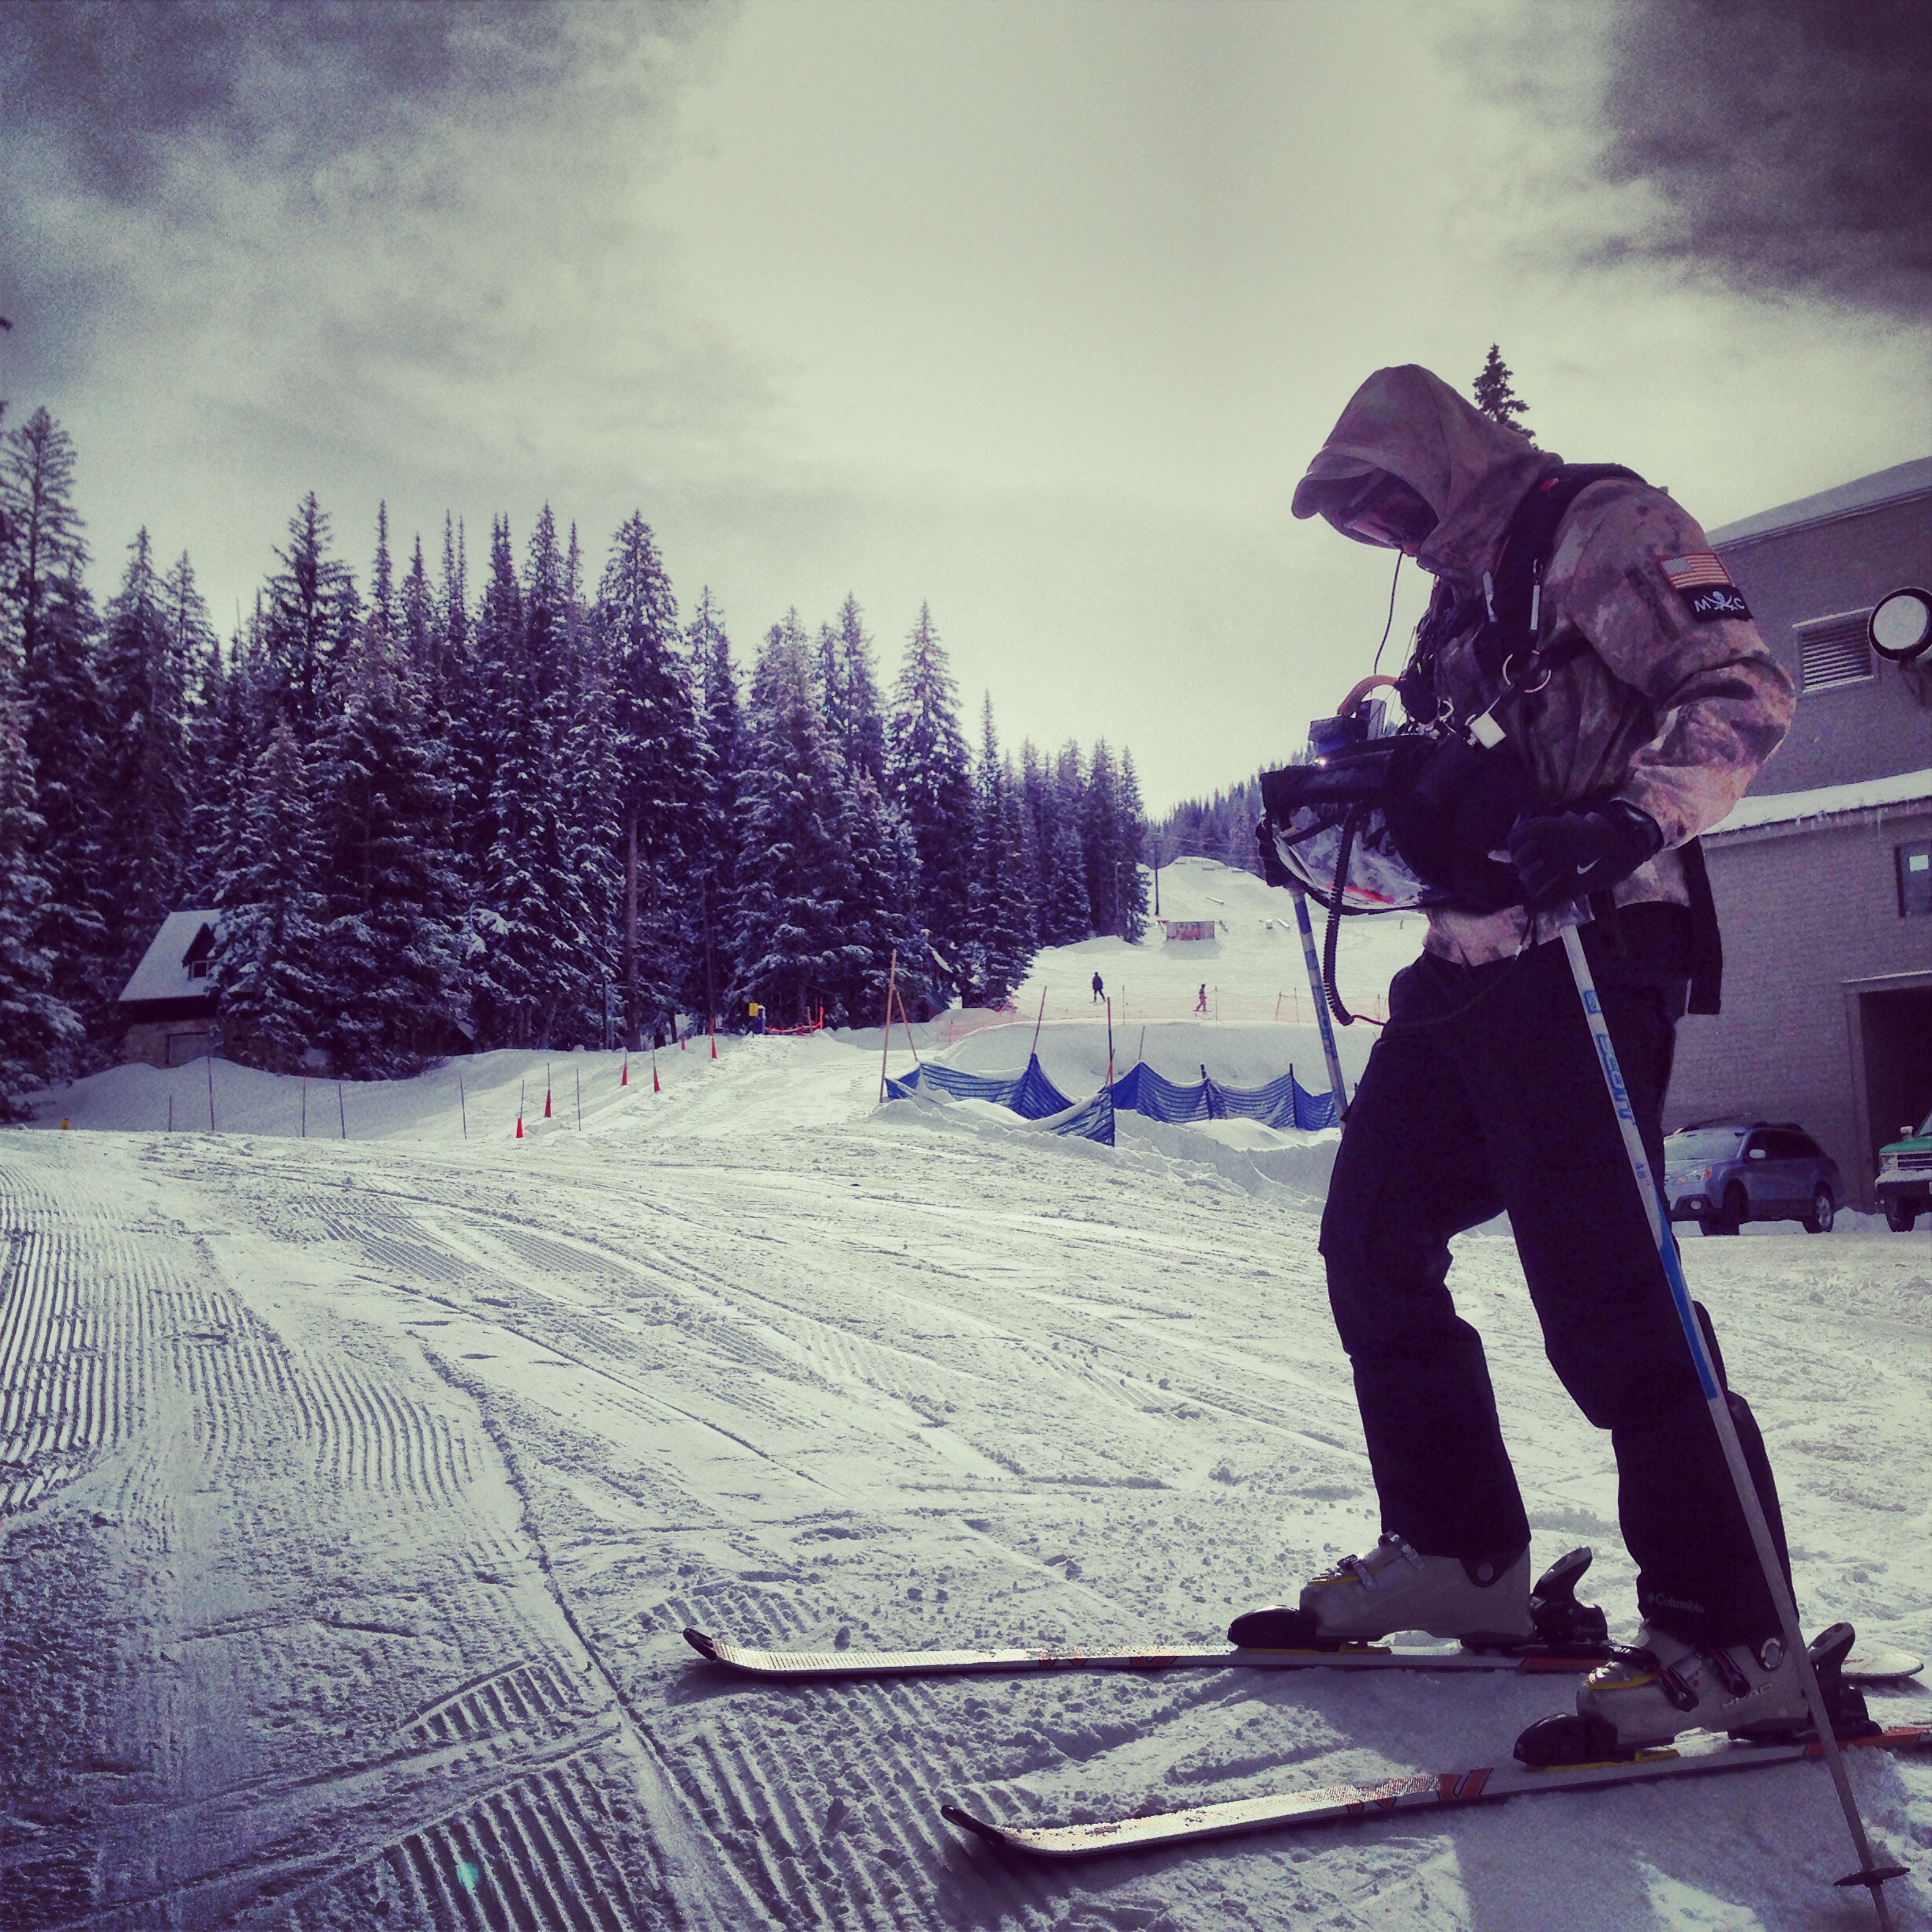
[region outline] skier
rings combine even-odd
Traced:
[[[1091,977],[1091,1003],[1099,1003],[1104,996],[1104,986],[1101,974],[1097,969]]]
[[[1480,1336],[1455,1311],[1447,1283],[1451,1237],[1507,1210],[1552,1366],[1587,1417],[1610,1432],[1619,1470],[1620,1527],[1638,1570],[1638,1653],[1600,1668],[1578,1691],[1578,1712],[1606,1753],[1626,1754],[1696,1725],[1765,1735],[1806,1728],[1806,1705],[1630,1174],[1553,915],[1584,893],[1597,914],[1582,937],[1653,1170],[1661,1174],[1661,1114],[1694,963],[1701,859],[1679,849],[1728,812],[1785,734],[1794,695],[1699,526],[1668,496],[1625,472],[1583,487],[1556,526],[1539,593],[1547,681],[1497,707],[1501,756],[1526,764],[1542,803],[1508,835],[1522,900],[1496,912],[1432,904],[1423,955],[1392,982],[1388,1017],[1348,1112],[1320,1232],[1333,1312],[1352,1368],[1382,1515],[1380,1541],[1309,1582],[1297,1607],[1247,1612],[1230,1627],[1235,1643],[1278,1646],[1372,1638],[1408,1628],[1485,1643],[1531,1639],[1530,1527],[1503,1440]],[[1508,678],[1488,608],[1507,531],[1537,489],[1560,481],[1561,459],[1482,414],[1431,372],[1413,366],[1379,370],[1359,388],[1295,492],[1293,513],[1417,560],[1436,581],[1401,689],[1406,709],[1467,728],[1489,710]],[[1728,1398],[1781,1560],[1784,1531],[1762,1438],[1742,1397]]]

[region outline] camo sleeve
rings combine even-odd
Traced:
[[[1793,687],[1754,623],[1744,598],[1696,522],[1660,490],[1611,484],[1585,492],[1566,519],[1548,576],[1561,621],[1579,628],[1615,682],[1647,700],[1649,736],[1629,747],[1618,792],[1657,821],[1668,848],[1679,845],[1723,818],[1784,738],[1795,710]],[[1581,738],[1603,742],[1628,732],[1630,717],[1610,715],[1614,702],[1607,680],[1595,683],[1606,715],[1576,720]]]

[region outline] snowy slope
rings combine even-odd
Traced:
[[[1009,1866],[944,1825],[937,1803],[1062,1820],[1492,1759],[1565,1690],[1535,1679],[1120,1678],[765,1688],[726,1680],[685,1649],[682,1627],[811,1645],[1201,1639],[1373,1532],[1373,1506],[1347,1372],[1330,1329],[1309,1200],[1221,1174],[1192,1145],[1070,1144],[969,1107],[874,1109],[877,1048],[769,1039],[661,1057],[657,1095],[645,1061],[575,1055],[552,1064],[552,1118],[511,1138],[519,1083],[542,1080],[541,1056],[465,1065],[466,1140],[451,1070],[343,1099],[348,1138],[289,1137],[292,1088],[215,1067],[241,1131],[87,1130],[160,1091],[119,1073],[49,1099],[78,1129],[0,1136],[8,1262],[0,1297],[0,1921],[11,1926],[355,1927],[1058,1927],[1805,1928],[1871,1923],[1829,1884],[1852,1863],[1823,1773],[1813,1765],[1663,1790],[1607,1792],[1065,1870]],[[1868,1640],[1932,1651],[1925,1324],[1932,1249],[1849,1216],[1839,1234],[1690,1243],[1685,1263],[1771,1442],[1807,1619],[1852,1618]],[[1480,1234],[1458,1244],[1461,1305],[1483,1328],[1543,1559],[1588,1540],[1614,1623],[1633,1613],[1608,1453],[1552,1380],[1508,1241]],[[1932,1921],[1932,1765],[1870,1758],[1852,1776],[1881,1846],[1921,1874],[1893,1894],[1902,1924]],[[1875,1698],[1884,1715],[1932,1715],[1932,1692]],[[1214,1028],[1173,1046],[1208,1058]]]

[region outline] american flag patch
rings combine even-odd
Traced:
[[[1726,620],[1749,620],[1752,613],[1722,560],[1713,552],[1706,551],[1661,561],[1660,567],[1670,587],[1678,593],[1690,618],[1700,623]]]
[[[1733,586],[1734,581],[1722,560],[1713,552],[1707,551],[1661,561],[1661,567],[1672,587],[1681,592],[1704,587]]]

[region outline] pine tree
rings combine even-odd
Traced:
[[[623,881],[622,949],[625,1039],[635,1050],[646,1008],[662,1011],[676,996],[672,882],[686,858],[707,783],[708,746],[699,732],[689,672],[680,651],[677,605],[648,523],[635,511],[616,533],[599,591],[597,620],[610,657],[614,705]],[[642,973],[645,950],[655,954],[655,972]],[[648,947],[642,932],[648,927],[655,936]]]
[[[114,807],[103,831],[102,871],[111,981],[124,985],[164,918],[181,904],[187,867],[191,777],[187,721],[190,681],[208,637],[207,620],[185,557],[166,581],[155,572],[147,531],[137,537],[122,590],[109,606],[100,666],[107,713],[106,781]]]
[[[353,578],[346,565],[328,555],[330,521],[310,491],[289,523],[290,546],[276,552],[283,567],[270,580],[260,631],[269,724],[288,721],[304,743],[313,737],[321,720],[328,671],[357,635],[360,612]]]
[[[488,708],[480,723],[490,769],[487,823],[490,844],[481,860],[475,926],[480,942],[474,983],[480,1043],[542,1047],[583,1039],[602,995],[604,952],[578,870],[562,766],[568,734],[571,689],[566,645],[568,616],[563,561],[547,509],[533,537],[525,582],[520,593],[510,570],[507,525],[499,525],[478,638]]]
[[[373,599],[368,630],[334,680],[337,706],[322,730],[313,762],[318,839],[322,859],[313,977],[322,1025],[315,1035],[336,1073],[363,1079],[412,1075],[447,1049],[461,1013],[459,957],[462,893],[450,856],[449,788],[438,774],[414,665]]]
[[[567,1017],[568,1034],[586,1045],[608,1045],[613,990],[620,985],[624,905],[622,804],[624,779],[618,726],[617,673],[610,644],[591,612],[579,608],[573,616],[571,650],[577,668],[575,696],[562,750],[561,775],[566,852],[583,904],[585,944],[577,1007]],[[661,916],[641,928],[641,978],[655,992],[669,980]]]
[[[414,538],[413,556],[398,598],[401,633],[411,661],[421,682],[424,697],[432,713],[441,710],[446,700],[446,667],[437,600],[427,572],[420,534]]]
[[[969,937],[960,949],[963,997],[979,1005],[1002,1007],[1024,976],[1033,955],[1035,908],[1026,873],[1022,800],[1011,765],[999,752],[989,693],[983,702],[981,752],[975,780],[973,874],[969,891]]]
[[[1521,418],[1526,417],[1528,405],[1518,397],[1513,388],[1511,373],[1501,359],[1498,344],[1492,343],[1484,366],[1474,380],[1472,392],[1477,409],[1491,420],[1523,436],[1530,443],[1535,443],[1534,433]]]
[[[279,724],[250,771],[238,812],[237,836],[215,893],[221,913],[212,973],[219,987],[222,1048],[227,1057],[273,1072],[294,1071],[323,1031],[322,989],[316,971],[320,927],[324,912],[319,887],[320,844],[303,755],[290,723]]]
[[[1130,750],[1123,747],[1120,761],[1118,838],[1122,883],[1118,909],[1119,935],[1130,942],[1139,941],[1148,923],[1148,881],[1143,872],[1148,833],[1144,807]]]
[[[854,876],[853,899],[845,914],[846,936],[861,953],[844,983],[842,1004],[847,1018],[856,1025],[883,1017],[889,979],[908,1013],[916,1019],[927,1017],[944,1003],[936,997],[943,975],[919,919],[919,865],[916,846],[903,814],[863,769],[848,774],[845,818]]]
[[[1080,747],[1070,739],[1057,754],[1051,768],[1043,770],[1038,837],[1041,854],[1042,892],[1038,923],[1042,942],[1055,945],[1078,943],[1094,933],[1082,826],[1085,789]]]
[[[920,859],[923,922],[935,946],[949,960],[967,937],[967,902],[972,858],[972,791],[966,748],[958,722],[955,690],[946,657],[924,604],[910,637],[895,694],[887,752],[889,788],[911,827]]]
[[[33,772],[27,748],[23,706],[15,695],[9,666],[0,657],[0,1121],[29,1118],[20,1096],[48,1083],[80,1042],[84,1031],[78,1015],[53,991],[54,955],[42,939],[43,909],[51,889],[36,859],[46,828],[34,806]]]
[[[781,1024],[797,1024],[824,1003],[834,1020],[843,1019],[845,991],[871,959],[866,935],[850,930],[860,899],[843,799],[844,766],[823,723],[809,646],[793,612],[770,631],[755,665],[748,712],[749,756],[742,781],[739,875],[734,905],[734,996],[764,1005]]]
[[[849,593],[839,614],[840,648],[839,660],[848,732],[842,748],[849,766],[866,773],[882,792],[886,784],[886,727],[870,639],[863,626],[863,614],[854,597]]]
[[[698,945],[694,949],[687,990],[691,1005],[715,1014],[721,978],[721,953],[736,892],[736,847],[743,753],[737,683],[727,629],[706,586],[687,635],[687,647],[700,691],[701,727],[705,744],[706,785],[701,799],[689,878],[697,896]]]
[[[1126,915],[1124,909],[1129,885],[1123,809],[1118,770],[1105,740],[1096,741],[1088,765],[1082,806],[1081,830],[1092,932],[1125,937]]]
[[[257,691],[260,683],[259,606],[252,620],[232,636],[225,661],[218,650],[203,658],[187,734],[191,774],[187,856],[183,897],[189,908],[218,905],[219,879],[230,864],[241,834],[242,818],[258,747]]]
[[[33,807],[42,823],[36,870],[47,885],[35,943],[51,954],[53,993],[80,1016],[86,1032],[98,1043],[112,1031],[117,986],[111,984],[103,846],[110,807],[105,782],[110,724],[101,696],[98,618],[81,577],[87,557],[73,493],[75,459],[73,441],[43,408],[6,438],[0,470],[0,515],[6,552],[0,560],[0,597],[34,781]],[[86,1063],[77,1048],[61,1070],[68,1072]]]

